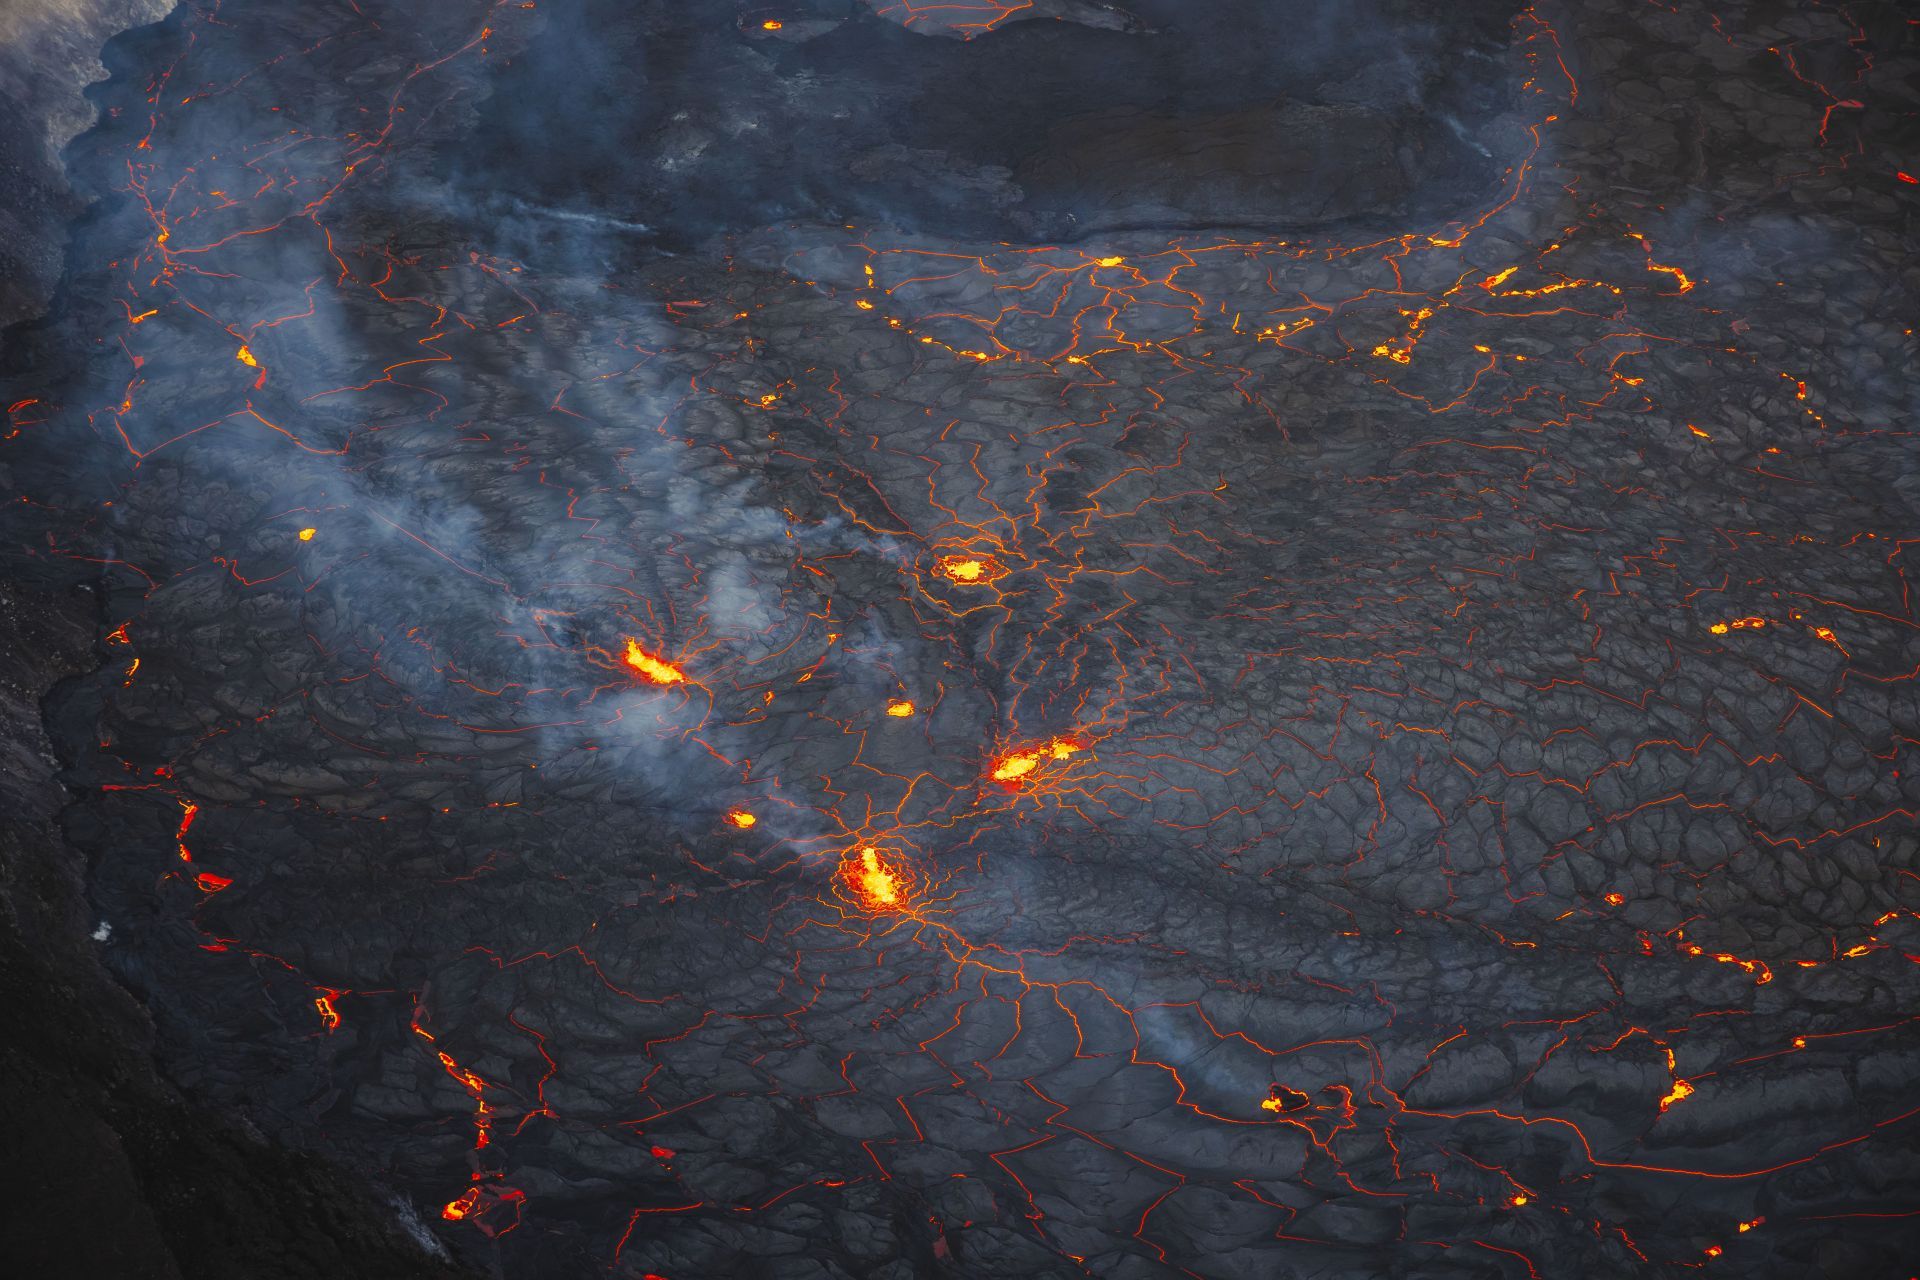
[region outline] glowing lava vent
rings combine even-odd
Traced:
[[[893,912],[910,912],[914,893],[913,875],[910,866],[896,852],[874,845],[859,845],[842,855],[835,874],[837,894],[863,913],[875,915]]]
[[[936,561],[936,570],[940,576],[956,584],[968,586],[988,585],[1007,575],[1009,571],[1004,564],[994,557],[985,555],[943,555]]]
[[[655,685],[668,686],[686,683],[688,678],[679,667],[655,655],[648,653],[635,639],[627,638],[625,642],[624,663],[643,679]]]
[[[1067,759],[1085,749],[1084,744],[1074,736],[1062,735],[997,756],[989,765],[989,776],[992,781],[1010,789],[1017,789],[1032,782],[1050,766]]]

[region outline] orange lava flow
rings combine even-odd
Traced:
[[[677,666],[645,651],[636,640],[629,638],[625,641],[625,664],[650,683],[663,686],[669,686],[688,682],[685,673]]]
[[[733,827],[743,830],[751,828],[757,824],[757,817],[750,812],[742,809],[729,810],[724,819]]]
[[[908,718],[914,715],[916,708],[914,703],[905,699],[893,699],[888,702],[885,713],[892,718]]]

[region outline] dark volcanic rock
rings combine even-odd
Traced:
[[[681,247],[781,219],[881,222],[970,239],[1067,239],[1137,227],[1311,226],[1440,216],[1493,186],[1512,142],[1490,128],[1520,88],[1497,68],[1512,6],[1483,0],[1435,9],[1382,0],[1347,6],[1335,22],[1320,4],[1255,0],[1133,6],[1112,23],[1020,21],[960,41],[929,41],[862,11],[850,0],[747,13],[722,0],[651,6],[599,0],[560,8],[496,81],[477,128],[441,164],[497,233],[524,219],[549,232],[580,220]]]
[[[174,0],[16,0],[0,9],[0,147],[0,281],[0,330],[40,313],[60,275],[67,223],[79,212],[80,202],[69,189],[59,155],[65,144],[93,121],[95,111],[83,95],[86,85],[106,75],[97,55],[104,40],[122,30],[154,21],[170,9]]]
[[[26,775],[6,979],[28,1031],[7,1054],[40,1144],[75,1135],[31,1205],[87,1196],[103,1265],[152,1274],[430,1274],[453,1257],[503,1277],[1056,1277],[1897,1275],[1917,1253],[1920,624],[1904,572],[1914,534],[1914,27],[1895,4],[1471,6],[1222,4],[680,5],[258,2],[186,8],[111,48],[101,124],[68,149],[74,188],[89,197],[56,308],[9,347],[6,571],[37,593],[6,759]]]
[[[0,1169],[0,1201],[6,1205],[0,1255],[10,1274],[36,1277],[223,1278],[355,1276],[455,1280],[461,1273],[405,1211],[370,1196],[364,1182],[236,1123],[219,1111],[184,1098],[152,1069],[152,1027],[140,1005],[99,966],[98,953],[112,936],[83,901],[83,856],[69,846],[54,818],[64,798],[39,721],[39,700],[55,680],[89,670],[96,661],[97,603],[82,593],[50,594],[23,581],[0,585],[0,650],[10,657],[0,684],[0,722],[10,756],[0,778],[0,903],[0,1087],[22,1103],[8,1117],[8,1159]]]

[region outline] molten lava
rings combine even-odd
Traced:
[[[891,717],[900,718],[908,718],[914,715],[916,708],[914,703],[905,699],[893,699],[888,702],[886,709],[886,714]]]
[[[1260,1106],[1265,1110],[1279,1114],[1302,1110],[1311,1105],[1311,1096],[1277,1082],[1270,1085],[1269,1096],[1261,1101]]]
[[[1048,763],[1064,760],[1085,749],[1075,737],[1063,735],[997,758],[992,764],[990,775],[992,780],[1008,787],[1016,787]]]
[[[936,565],[937,572],[952,582],[963,585],[987,585],[1008,574],[1006,566],[992,556],[946,555],[939,558]]]
[[[892,905],[898,899],[898,882],[895,873],[881,864],[876,850],[870,847],[862,850],[859,880],[861,891],[872,900],[885,905]]]
[[[1756,616],[1751,616],[1724,622],[1713,623],[1709,629],[1712,634],[1719,635],[1727,634],[1729,630],[1760,629],[1766,627],[1766,619]]]
[[[750,812],[742,809],[729,810],[724,819],[733,827],[743,830],[751,828],[757,824],[757,817]]]
[[[875,846],[865,845],[843,854],[836,873],[845,893],[861,911],[869,913],[904,910],[911,895],[908,869],[892,855]]]
[[[636,640],[629,638],[625,641],[625,664],[650,683],[667,686],[685,683],[687,678],[684,672],[677,666],[645,651]]]
[[[479,1188],[473,1186],[461,1196],[445,1205],[441,1212],[442,1219],[449,1221],[459,1221],[465,1219],[477,1206],[479,1198]]]
[[[1674,1079],[1672,1090],[1659,1101],[1659,1110],[1664,1113],[1671,1105],[1692,1095],[1695,1091],[1695,1086],[1687,1080],[1681,1079]]]

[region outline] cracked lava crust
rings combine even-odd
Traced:
[[[350,1172],[451,1269],[521,1278],[1904,1276],[1920,1250],[1919,613],[1905,574],[1919,531],[1914,19],[1897,3],[1080,3],[193,0],[109,45],[98,123],[66,152],[82,216],[49,313],[7,335],[8,572],[86,588],[99,616],[93,667],[45,699],[102,964],[146,1007],[161,1072],[193,1100]]]

